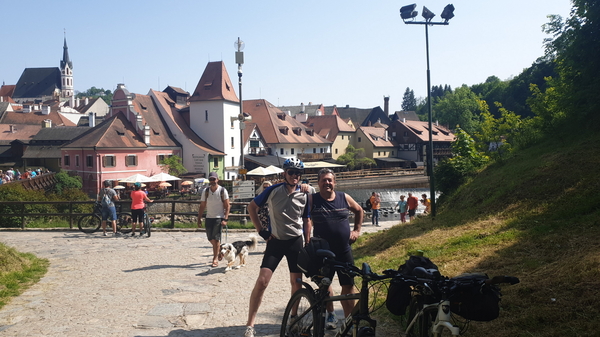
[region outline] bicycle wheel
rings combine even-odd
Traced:
[[[151,236],[152,222],[149,217],[148,217],[146,213],[144,216],[144,229],[143,229],[148,237],[150,237]]]
[[[315,300],[312,292],[307,289],[300,289],[294,293],[287,305],[285,310],[280,332],[280,337],[315,336],[322,336],[323,331],[319,332],[314,331],[314,326],[319,318],[316,309],[311,308],[316,300]],[[293,317],[291,316],[294,310],[298,313]]]
[[[79,219],[78,226],[79,230],[87,234],[90,234],[96,231],[101,227],[101,223],[102,223],[101,219],[98,215],[94,214],[92,215],[88,215],[84,216]]]
[[[132,216],[130,213],[119,213],[117,217],[117,222],[116,220],[117,227],[117,231],[119,231],[123,233],[127,233],[131,232]]]

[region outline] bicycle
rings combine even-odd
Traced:
[[[280,332],[281,337],[311,336],[318,337],[325,336],[326,303],[345,300],[358,300],[351,313],[343,320],[342,325],[335,336],[346,336],[351,332],[353,336],[366,337],[375,335],[376,321],[370,317],[369,306],[369,289],[371,283],[390,278],[394,275],[379,275],[372,272],[370,266],[364,262],[361,269],[349,263],[335,261],[335,254],[331,251],[319,249],[316,253],[317,257],[323,258],[324,266],[321,273],[311,277],[312,281],[318,285],[316,289],[301,279],[296,280],[304,286],[294,293],[286,306]],[[330,296],[328,289],[334,272],[338,270],[352,277],[362,277],[360,293],[335,296]],[[366,325],[360,324],[366,321]]]
[[[93,214],[86,215],[82,216],[79,220],[78,225],[79,230],[87,234],[93,233],[101,229],[102,220],[101,213],[102,207],[100,203],[96,202],[94,206]],[[119,212],[117,215],[117,232],[127,233],[131,230],[130,226],[132,221],[132,217],[130,213],[123,212]],[[110,224],[107,224],[107,228],[111,226]]]
[[[152,224],[154,220],[154,218],[149,217],[146,211],[146,208],[144,208],[143,223],[143,228],[140,229],[140,236],[142,236],[145,234],[149,237],[151,236],[152,226]]]
[[[453,336],[458,336],[467,331],[469,320],[488,321],[495,319],[499,313],[499,289],[496,285],[503,283],[514,284],[519,283],[519,278],[508,276],[496,276],[489,280],[485,274],[472,274],[449,279],[440,275],[439,271],[416,266],[413,272],[414,276],[401,274],[394,270],[386,270],[383,274],[394,275],[392,282],[403,282],[410,287],[410,302],[406,311],[408,318],[406,327],[402,336],[413,337],[438,337],[449,333]],[[454,314],[463,317],[462,327],[457,324],[461,321]]]

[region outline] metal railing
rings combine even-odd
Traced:
[[[24,230],[26,227],[28,218],[37,217],[45,217],[52,216],[68,218],[69,228],[73,229],[80,217],[92,214],[94,213],[85,213],[75,212],[76,205],[94,205],[95,201],[4,201],[1,209],[10,209],[14,212],[8,213],[4,212],[0,213],[0,217],[13,217],[20,218],[20,228]],[[199,200],[160,200],[156,199],[152,204],[147,204],[147,213],[150,215],[170,215],[170,228],[175,228],[175,216],[197,216],[199,211],[191,212],[179,212],[175,209],[177,204],[194,204],[199,205]],[[68,205],[68,212],[46,212],[32,213],[30,205]],[[242,209],[240,213],[230,213],[229,217],[240,218],[240,223],[241,221],[244,225],[249,217],[247,213],[247,206],[250,202],[231,202],[232,208]],[[118,212],[130,212],[130,208],[131,200],[115,201]],[[152,205],[161,204],[170,204],[170,211],[155,212],[151,211]]]

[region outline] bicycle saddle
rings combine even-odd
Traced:
[[[413,275],[414,275],[419,278],[434,279],[440,278],[441,276],[440,272],[436,269],[426,269],[422,267],[415,267],[413,270]]]

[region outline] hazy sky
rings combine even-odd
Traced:
[[[413,89],[417,97],[426,96],[425,26],[421,25],[405,25],[399,17],[399,7],[412,3],[385,0],[255,1],[159,1],[153,0],[137,1],[26,0],[22,1],[3,1],[0,62],[0,82],[15,84],[26,67],[58,67],[62,57],[63,35],[65,30],[71,59],[73,63],[75,90],[84,91],[93,86],[113,90],[118,83],[125,83],[131,92],[145,94],[151,89],[162,90],[169,84],[193,92],[208,61],[223,61],[238,92],[234,43],[239,36],[245,43],[243,73],[243,99],[263,98],[276,105],[322,104],[368,108],[383,105],[383,96],[390,96],[390,110],[401,110],[402,95],[407,87]],[[543,54],[543,39],[547,36],[540,30],[550,13],[567,16],[571,8],[570,0],[466,0],[454,1],[455,15],[448,26],[432,26],[429,30],[430,62],[432,85],[449,84],[454,88],[464,84],[471,85],[483,82],[492,74],[504,80],[517,75]],[[420,20],[423,5],[437,15],[434,21],[440,21],[439,16],[449,1],[428,0],[417,4]]]

